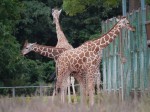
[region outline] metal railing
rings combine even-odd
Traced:
[[[0,96],[8,96],[12,97],[21,96],[36,96],[34,95],[39,96],[51,96],[53,93],[54,87],[51,85],[47,86],[23,86],[7,87],[0,87]],[[76,94],[78,94],[80,90],[79,88],[79,84],[75,84]]]

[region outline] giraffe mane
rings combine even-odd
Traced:
[[[58,49],[62,49],[66,50],[68,49],[62,48],[58,48],[51,46],[42,45],[38,44],[35,44],[35,45],[43,47],[51,48]]]
[[[83,43],[84,44],[88,42],[90,42],[98,39],[104,36],[105,35],[115,27],[117,26],[115,25],[119,24],[117,23],[121,21],[119,20],[110,30],[99,37],[94,39],[89,40]]]

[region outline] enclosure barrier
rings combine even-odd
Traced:
[[[28,96],[32,96],[30,97],[35,96],[52,96],[54,88],[55,87],[51,85],[49,86],[44,86],[40,85],[42,86],[23,86],[7,87],[0,87],[0,96],[7,96],[14,97],[25,96],[23,97]],[[79,84],[75,84],[76,92],[76,94],[79,94],[80,90],[79,88]]]
[[[130,98],[127,96],[138,96],[142,94],[140,93],[145,93],[145,91],[149,90],[149,83],[150,77],[149,79],[150,73],[150,49],[147,45],[146,24],[147,21],[150,21],[150,7],[147,7],[145,11],[140,9],[127,14],[127,18],[129,19],[131,25],[137,28],[135,32],[133,32],[123,29],[119,35],[108,47],[103,50],[103,87],[104,91],[111,93],[113,92],[118,94],[122,99],[126,98]],[[116,22],[116,18],[113,18],[102,22],[102,34],[103,34],[110,30]]]

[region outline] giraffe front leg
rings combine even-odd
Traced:
[[[80,85],[80,98],[81,96],[80,100],[81,98],[81,103],[84,103],[82,102],[86,103],[86,97],[87,95],[86,90],[87,92],[86,87],[86,82],[85,75],[80,73],[73,73],[72,76],[75,77],[75,78]]]
[[[100,70],[98,69],[94,75],[95,75],[96,88],[97,98],[96,99],[97,103],[100,103],[100,91],[101,77]]]
[[[95,77],[94,72],[95,74],[95,68],[92,69],[91,67],[87,73],[87,83],[89,95],[89,103],[92,107],[94,104],[95,99],[94,101],[94,98],[95,90],[94,86],[95,88]]]
[[[68,103],[71,103],[71,96],[70,89],[70,85],[71,81],[70,83],[70,77],[68,77],[67,80],[67,84],[68,96]]]
[[[92,107],[94,104],[94,95],[95,91],[94,86],[95,83],[94,82],[95,79],[94,78],[89,80],[91,81],[89,82],[88,83],[89,96],[89,102]]]
[[[77,103],[77,98],[74,85],[75,80],[74,77],[71,76],[71,85],[73,90],[74,102],[75,103]]]
[[[66,78],[63,79],[65,80],[61,79],[63,80],[62,87],[60,87],[61,89],[61,100],[64,104],[66,101],[65,100],[66,94],[68,97],[68,103],[71,103],[71,99],[70,88],[70,77]]]
[[[97,90],[97,94],[100,94],[100,86],[101,78],[101,74],[99,70],[99,68],[94,75],[95,75],[96,86]]]

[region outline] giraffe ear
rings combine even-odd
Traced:
[[[37,42],[36,42],[30,44],[33,46],[37,44]]]
[[[54,11],[54,9],[52,9],[52,14]]]
[[[25,42],[24,46],[26,46],[28,44],[28,40],[25,40]]]
[[[25,43],[28,43],[28,40],[25,40]]]
[[[118,23],[120,19],[116,18],[116,20]]]
[[[61,13],[62,9],[60,9],[59,11],[59,15]]]

